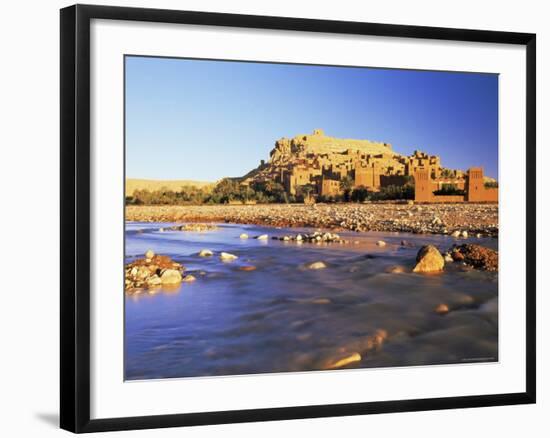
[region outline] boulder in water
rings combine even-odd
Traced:
[[[179,271],[175,269],[165,269],[161,274],[160,278],[163,285],[177,284],[181,283],[182,279],[182,275],[181,275],[180,271]]]
[[[444,258],[436,247],[432,245],[424,245],[419,251],[416,258],[416,264],[414,268],[413,267],[413,272],[420,273],[429,273],[442,271],[444,267],[445,263]]]
[[[221,252],[220,255],[220,259],[223,261],[230,261],[234,260],[238,258],[236,255],[224,252]]]
[[[440,315],[444,315],[448,313],[450,309],[449,308],[447,304],[441,303],[434,309],[435,312]]]

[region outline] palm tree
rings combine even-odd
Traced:
[[[450,169],[446,168],[443,168],[441,172],[441,177],[446,178],[451,178],[453,177],[453,173]]]
[[[348,175],[347,175],[341,179],[340,184],[340,189],[344,194],[344,200],[348,202],[350,198],[350,194],[352,190],[354,183],[353,179]]]

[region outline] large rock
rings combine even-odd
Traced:
[[[160,278],[163,285],[179,284],[182,280],[182,277],[181,272],[175,269],[167,269],[162,272],[162,273]]]
[[[136,260],[126,265],[125,270],[125,290],[129,293],[138,293],[143,287],[156,288],[162,284],[177,284],[182,278],[181,272],[185,269],[181,264],[174,261],[169,256],[157,255],[150,250],[145,254],[146,258]]]
[[[461,261],[477,269],[491,271],[498,271],[498,252],[494,250],[475,244],[465,244],[452,248],[451,253],[452,258],[456,261]]]
[[[162,282],[161,278],[157,275],[155,275],[157,274],[153,275],[146,280],[147,285],[151,287],[160,285]]]
[[[432,245],[424,245],[419,251],[416,258],[416,264],[412,272],[421,273],[429,273],[442,271],[444,267],[445,263],[444,258],[436,247]]]

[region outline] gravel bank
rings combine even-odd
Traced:
[[[317,204],[311,206],[300,204],[242,205],[161,206],[126,206],[126,219],[130,221],[151,222],[219,222],[253,224],[278,227],[313,227],[337,230],[403,232],[441,234],[451,234],[456,231],[485,236],[498,236],[498,204],[431,204],[419,205],[376,203],[371,204]]]

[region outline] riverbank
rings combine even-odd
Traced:
[[[233,205],[163,206],[126,206],[126,220],[142,222],[220,222],[242,224],[251,224],[275,227],[309,227],[331,229],[337,231],[348,230],[361,232],[368,231],[425,233],[432,234],[453,234],[466,232],[471,235],[498,237],[498,204],[431,204],[419,205],[374,203],[372,204],[317,204],[313,205],[293,204]]]

